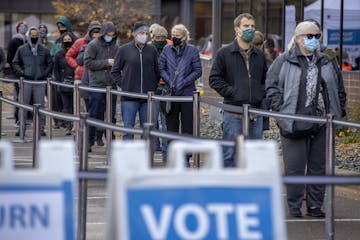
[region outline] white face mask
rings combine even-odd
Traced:
[[[145,44],[147,41],[147,35],[145,34],[138,34],[136,37],[137,41],[143,44]]]

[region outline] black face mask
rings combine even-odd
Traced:
[[[63,30],[59,30],[60,34],[61,35],[66,32],[67,32],[67,29],[61,29]]]
[[[179,46],[182,42],[181,38],[174,37],[172,38],[173,44],[174,47]]]
[[[72,46],[72,42],[66,41],[67,42],[63,42],[63,46],[66,48],[70,48]]]
[[[36,44],[38,42],[38,38],[37,37],[35,38],[30,38],[32,44]]]
[[[167,41],[165,40],[161,41],[153,41],[153,45],[159,50],[161,51],[167,43]]]

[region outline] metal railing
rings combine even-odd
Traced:
[[[75,110],[73,115],[51,111],[51,100],[52,88],[48,86],[48,111],[42,108],[38,105],[30,106],[22,103],[22,97],[18,102],[5,98],[0,94],[0,102],[11,104],[23,110],[33,111],[33,149],[35,150],[37,146],[39,138],[39,114],[45,114],[51,129],[51,118],[56,118],[77,123],[78,127],[76,130],[77,156],[80,163],[79,176],[80,185],[79,188],[79,208],[78,239],[85,239],[86,229],[86,216],[87,180],[92,179],[107,179],[107,173],[96,173],[88,171],[88,125],[106,129],[107,155],[107,159],[110,159],[110,155],[111,135],[112,131],[117,131],[140,135],[149,142],[149,156],[152,166],[154,165],[152,145],[152,141],[153,137],[157,137],[169,139],[174,139],[186,141],[201,141],[205,139],[200,137],[200,103],[206,104],[223,109],[223,110],[241,114],[243,115],[243,134],[246,139],[249,134],[249,128],[250,114],[278,118],[292,119],[317,123],[325,123],[326,127],[326,176],[309,176],[303,177],[283,176],[283,184],[297,184],[301,183],[308,184],[326,184],[326,199],[325,203],[326,221],[326,230],[328,239],[334,239],[334,207],[333,203],[334,195],[334,184],[360,184],[360,177],[352,177],[334,176],[334,153],[335,125],[357,128],[360,128],[360,123],[349,121],[337,120],[331,115],[327,115],[326,118],[301,115],[290,115],[253,108],[248,105],[238,106],[229,105],[214,101],[206,98],[200,97],[198,93],[194,92],[193,96],[185,97],[167,97],[154,95],[151,91],[147,94],[142,94],[132,93],[114,90],[109,87],[105,89],[63,84],[48,80],[40,83],[43,84],[54,85],[73,88],[75,105],[80,105],[80,90],[101,92],[106,94],[107,103],[106,110],[106,117],[105,121],[89,118],[87,113],[81,113]],[[152,114],[154,100],[163,101],[186,102],[193,102],[193,110],[194,118],[193,127],[194,131],[193,136],[187,136],[175,133],[167,133],[153,129]],[[111,94],[142,99],[146,99],[148,104],[148,123],[142,128],[132,128],[124,127],[111,123]],[[35,81],[18,80],[1,78],[0,81],[20,83],[20,97],[23,93],[23,82],[32,83]],[[225,141],[217,139],[209,139],[217,142],[222,146],[233,147],[237,144],[233,141]],[[198,156],[194,153],[193,157],[196,167],[200,167],[200,161]],[[37,165],[35,153],[32,155],[33,166]],[[20,134],[20,137],[23,141],[25,136]],[[24,124],[24,117],[22,114],[21,119]],[[51,140],[51,130],[48,136]],[[106,162],[107,166],[112,163]]]

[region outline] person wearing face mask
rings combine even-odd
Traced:
[[[47,49],[51,50],[53,45],[53,43],[49,41],[48,40],[47,36],[48,32],[48,29],[46,25],[42,23],[38,26],[38,27],[40,39],[40,43],[46,47]]]
[[[249,104],[251,108],[262,108],[265,96],[265,83],[267,67],[267,63],[263,51],[253,46],[252,43],[255,32],[255,19],[250,13],[243,13],[234,19],[235,38],[232,43],[218,50],[215,57],[211,70],[209,78],[209,84],[216,92],[224,98],[223,103],[238,106],[245,104]],[[222,125],[223,139],[234,141],[241,134],[243,134],[242,123],[242,114],[236,113],[229,111],[223,111],[223,121]],[[262,139],[263,129],[263,116],[250,115],[249,130],[249,139]],[[234,160],[235,150],[233,147],[224,147],[223,151],[224,167],[232,167],[237,164]]]
[[[7,46],[7,62],[9,65],[9,70],[8,77],[11,78],[19,78],[19,76],[17,76],[12,63],[16,52],[19,47],[26,43],[26,34],[28,30],[28,26],[27,26],[26,22],[22,21],[16,24],[16,33],[13,37],[9,42]],[[15,125],[17,128],[19,125],[19,108],[15,107],[14,111]],[[18,83],[14,83],[14,100],[18,102],[19,89],[19,85]]]
[[[42,81],[51,75],[53,65],[49,50],[39,43],[39,30],[35,27],[30,27],[27,37],[27,44],[24,45],[18,48],[13,61],[13,65],[16,72],[18,76],[28,80],[37,80]],[[40,104],[44,108],[45,84],[36,84],[24,83],[24,104],[29,104],[32,96],[34,104]],[[45,116],[41,114],[40,117],[40,132],[41,136],[46,136],[44,131],[45,121]],[[19,130],[16,134],[18,136],[19,134]]]
[[[189,31],[187,29],[183,24],[180,24],[173,26],[171,32],[173,44],[165,46],[160,56],[159,63],[159,69],[161,77],[169,86],[173,86],[175,96],[192,96],[194,91],[196,91],[195,82],[202,74],[202,69],[200,57],[198,49],[194,45],[187,43],[190,39]],[[171,110],[166,116],[167,130],[171,132],[193,135],[193,102],[172,102],[171,106]],[[189,159],[187,157],[187,166],[190,166]]]
[[[67,62],[65,58],[66,53],[69,51],[74,42],[70,33],[65,32],[61,35],[62,43],[62,49],[55,54],[54,59],[54,72],[53,70],[55,81],[67,84],[73,84],[74,80],[74,70]],[[62,112],[72,114],[73,112],[73,89],[64,87],[58,87],[58,92],[60,93],[63,106]],[[71,135],[72,122],[68,121],[69,122],[65,122],[66,130],[66,135]]]
[[[100,32],[100,36],[89,43],[84,54],[84,61],[85,67],[88,71],[89,75],[89,87],[104,88],[111,85],[113,89],[116,89],[116,83],[110,74],[111,68],[114,64],[114,60],[117,50],[118,52],[117,39],[117,31],[114,23],[110,21],[103,24]],[[89,101],[89,117],[91,118],[104,119],[106,100],[106,93],[90,92]],[[95,142],[95,127],[91,126],[89,128],[89,144],[90,146],[89,151],[91,151],[91,147]],[[112,94],[112,123],[116,123],[115,115],[117,95]],[[113,134],[111,138],[115,138]]]
[[[112,68],[111,73],[112,77],[120,86],[123,91],[135,93],[146,94],[150,91],[155,91],[159,80],[158,67],[158,56],[156,48],[151,44],[147,44],[149,31],[149,27],[144,22],[135,22],[133,29],[133,34],[134,40],[121,46],[115,58],[115,62]],[[140,126],[147,122],[147,100],[123,96],[121,98],[121,109],[122,119],[125,127],[134,127],[137,113],[139,113]],[[134,134],[124,133],[123,138],[125,140],[133,140]]]
[[[321,36],[321,31],[317,25],[310,21],[303,21],[296,26],[295,33],[289,45],[287,51],[274,60],[267,73],[266,86],[267,96],[270,102],[270,106],[273,111],[290,114],[297,114],[324,117],[328,114],[333,114],[337,120],[346,115],[345,108],[346,96],[340,71],[329,56],[319,51],[319,47]],[[291,119],[276,119],[280,132],[285,170],[285,175],[299,176],[310,175],[316,176],[325,175],[326,133],[325,123],[313,123],[298,121]],[[286,185],[287,191],[287,201],[290,215],[294,217],[302,217],[301,211],[305,188],[306,194],[307,215],[314,217],[325,217],[324,213],[321,209],[324,198],[325,185],[315,184],[305,185],[301,184]]]
[[[159,57],[164,47],[168,44],[172,44],[171,40],[167,39],[168,34],[167,30],[163,27],[158,25],[152,29],[152,43],[156,48],[158,52]],[[154,102],[153,120],[155,129],[161,129],[161,131],[165,132],[167,131],[166,122],[166,118],[164,114],[160,110],[160,103],[157,99]],[[154,151],[158,151],[161,150],[163,159],[167,159],[167,139],[163,138],[160,140],[157,136],[154,139]],[[155,93],[160,95],[163,87],[165,85],[165,81],[161,78],[160,78],[158,87]],[[161,127],[159,121],[160,119]]]
[[[58,51],[62,49],[61,35],[66,32],[67,32],[73,35],[72,37],[75,39],[76,39],[76,37],[73,32],[72,26],[70,20],[65,16],[60,16],[57,20],[56,24],[59,32],[60,37],[56,39],[54,44],[50,51],[51,56],[55,56],[55,55]]]

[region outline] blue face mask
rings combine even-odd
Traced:
[[[104,38],[105,42],[109,43],[110,42],[111,42],[113,38],[111,36],[105,35]]]
[[[307,50],[311,52],[313,52],[318,48],[319,44],[319,40],[314,37],[313,37],[310,39],[309,40],[306,36],[306,38],[304,38],[304,45],[303,47]]]
[[[19,33],[23,34],[27,34],[25,33],[29,30],[28,29],[25,25],[24,27],[20,27],[19,29]]]
[[[250,28],[245,30],[244,30],[241,36],[241,39],[245,42],[249,43],[252,42],[252,41],[254,37],[255,30]]]

